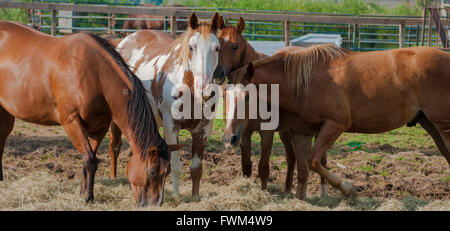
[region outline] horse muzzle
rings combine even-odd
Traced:
[[[213,74],[213,82],[216,84],[220,85],[224,83],[226,78],[227,73],[226,68],[223,68],[217,67]]]
[[[222,140],[225,146],[225,148],[235,147],[237,146],[239,142],[238,141],[238,136],[234,135],[233,135],[229,137],[228,137],[224,135],[222,136]]]

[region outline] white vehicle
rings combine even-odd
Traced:
[[[450,11],[450,0],[441,0],[441,8],[448,8]],[[445,17],[450,17],[450,15],[448,15],[448,11],[443,9],[441,13],[442,16]]]

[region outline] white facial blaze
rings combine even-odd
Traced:
[[[194,76],[194,91],[197,96],[201,95],[201,92],[211,87],[212,79],[214,71],[217,66],[218,62],[218,49],[220,45],[219,41],[215,35],[211,34],[208,36],[203,36],[197,32],[190,38],[189,46],[192,48],[191,53],[191,57],[189,61],[189,68],[192,72]]]

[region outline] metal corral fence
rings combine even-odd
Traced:
[[[182,33],[184,30],[177,30],[176,23],[170,22],[184,21],[194,10],[200,18],[211,18],[215,11],[219,11],[229,24],[236,24],[239,17],[243,17],[246,21],[245,37],[250,40],[257,40],[286,41],[287,46],[291,39],[310,33],[340,34],[342,38],[342,46],[355,51],[365,51],[382,50],[401,47],[421,46],[424,41],[430,41],[430,46],[441,47],[446,47],[438,37],[439,28],[432,24],[428,18],[418,17],[408,17],[361,15],[357,16],[342,14],[315,14],[300,12],[252,11],[234,9],[178,7],[145,7],[132,5],[69,4],[65,3],[31,2],[10,2],[0,1],[0,7],[13,8],[32,9],[34,14],[33,23],[40,23],[42,31],[55,35],[69,33],[82,30],[91,31],[98,33],[112,31],[116,33],[127,32],[134,32],[135,29],[122,29],[123,23],[128,20],[163,20],[161,19],[137,18],[129,18],[129,14],[142,15],[158,15],[164,17],[164,30],[173,34]],[[442,25],[447,35],[450,23],[448,13],[441,16]]]

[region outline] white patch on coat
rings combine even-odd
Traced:
[[[199,158],[197,154],[195,154],[193,158],[192,163],[190,167],[191,170],[194,170],[198,168],[202,163],[201,159]]]
[[[116,49],[119,53],[120,51],[123,47],[123,46],[129,42],[133,43],[134,41],[135,43],[136,38],[135,38],[137,34],[137,32],[134,32],[134,33],[127,36],[122,40],[121,41],[116,47]]]
[[[128,64],[133,71],[135,70],[135,66],[137,62],[138,61],[144,57],[144,51],[146,47],[144,45],[142,48],[138,50],[139,49],[134,49],[132,52],[131,56],[128,62]]]

